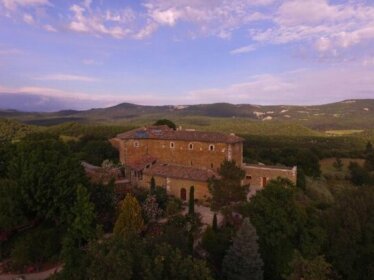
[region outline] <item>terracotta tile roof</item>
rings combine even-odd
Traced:
[[[289,171],[294,170],[295,167],[291,167],[276,165],[271,165],[253,164],[244,164],[243,167],[246,168],[263,169],[270,169],[281,170],[285,170]]]
[[[132,169],[136,171],[140,171],[142,170],[148,165],[154,164],[157,160],[157,158],[148,155],[144,155],[144,156],[135,160],[131,161],[127,161],[126,164],[128,166]]]
[[[244,141],[244,139],[235,135],[231,134],[227,134],[216,132],[207,132],[187,130],[173,130],[165,126],[151,126],[153,127],[148,127],[136,129],[119,134],[115,137],[123,140],[130,139],[148,139],[171,140],[196,141],[204,142],[217,143],[228,143],[230,144]]]
[[[165,164],[161,163],[158,163],[143,171],[143,174],[154,176],[166,177],[170,178],[181,179],[196,181],[206,181],[213,176],[218,177],[218,174],[212,170],[208,169],[201,169],[197,168],[174,165]]]

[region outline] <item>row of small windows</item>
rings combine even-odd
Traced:
[[[215,150],[215,146],[212,144],[210,144],[208,149],[210,150],[208,151],[213,151]],[[188,146],[189,151],[190,150],[193,150],[194,146],[191,142]],[[140,145],[138,141],[134,141],[134,147],[136,147],[136,148],[140,146]],[[175,148],[175,144],[174,142],[170,142],[170,148]]]

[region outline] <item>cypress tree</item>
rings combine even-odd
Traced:
[[[259,247],[257,241],[258,238],[254,227],[247,217],[243,222],[234,239],[232,244],[223,260],[223,272],[228,280],[243,280],[247,279],[258,280],[263,280],[263,262],[259,253]]]
[[[156,187],[156,183],[154,177],[152,177],[150,183],[150,191],[152,195],[155,191]]]
[[[218,227],[217,218],[216,212],[213,217],[212,228],[215,232],[218,231]]]
[[[194,191],[194,186],[192,186],[190,187],[189,202],[189,215],[194,215],[195,213],[195,208]]]

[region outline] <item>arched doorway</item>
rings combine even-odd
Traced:
[[[182,188],[180,191],[180,197],[182,201],[186,201],[187,197],[187,193],[185,188]]]

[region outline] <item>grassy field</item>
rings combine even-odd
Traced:
[[[324,132],[327,134],[333,136],[342,136],[355,134],[364,132],[364,130],[329,130]]]
[[[362,166],[364,164],[364,160],[362,159],[342,158],[341,160],[343,164],[342,171],[338,171],[333,165],[336,160],[335,158],[328,158],[320,161],[321,170],[323,174],[336,174],[341,173],[339,174],[347,175],[349,170],[348,169],[349,163],[352,162],[357,162],[358,164]]]

